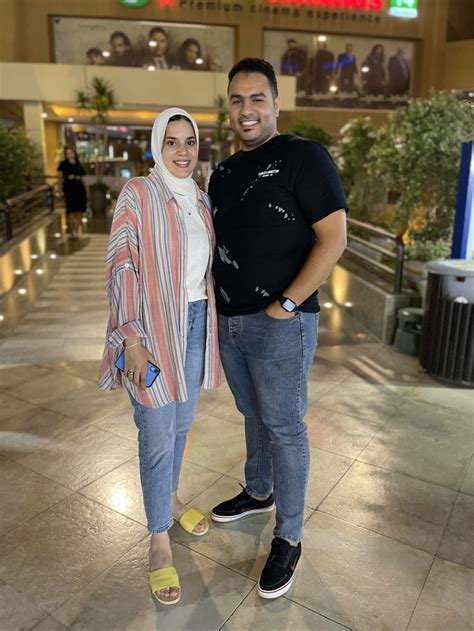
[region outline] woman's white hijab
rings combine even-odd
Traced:
[[[164,180],[166,184],[173,193],[180,196],[185,196],[189,202],[196,200],[196,184],[191,175],[184,178],[179,178],[173,175],[165,165],[162,154],[162,147],[169,121],[173,116],[180,115],[185,117],[191,122],[195,137],[197,149],[199,146],[199,131],[196,123],[189,113],[180,108],[173,107],[165,110],[156,118],[152,129],[151,144],[152,153],[155,164],[153,170],[157,174]]]

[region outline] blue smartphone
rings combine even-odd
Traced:
[[[156,365],[149,361],[148,360],[147,366],[146,383],[146,387],[151,387],[158,376],[160,372],[160,370]],[[126,352],[122,351],[117,360],[115,365],[119,370],[123,372],[125,367],[124,363],[125,357],[125,353]]]

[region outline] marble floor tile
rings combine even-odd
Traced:
[[[35,625],[46,617],[46,612],[41,609],[31,602],[20,593],[7,584],[0,585],[0,629],[7,631],[26,631],[36,627]]]
[[[32,365],[28,362],[21,366],[2,365],[2,360],[0,357],[0,390],[7,393],[17,386],[22,384],[26,381],[30,381],[49,374],[48,368],[43,366],[38,366]]]
[[[306,504],[313,509],[318,507],[323,500],[346,473],[353,463],[352,459],[319,449],[310,447],[310,469],[306,495]]]
[[[337,362],[330,360],[323,356],[320,356],[320,349],[318,349],[316,353],[314,361],[309,374],[309,382],[330,382],[336,384],[348,378],[353,374],[351,370]]]
[[[78,490],[114,469],[136,455],[136,443],[119,437],[91,426],[86,426],[68,437],[54,441],[48,445],[19,460],[21,464],[73,490]]]
[[[51,506],[69,495],[70,491],[63,486],[55,483],[25,468],[19,464],[0,456],[0,477],[1,481],[0,500],[1,509],[0,516],[0,533],[10,530],[18,524]]]
[[[148,585],[147,560],[147,542],[144,541],[123,557],[107,572],[93,582],[54,613],[55,617],[68,626],[89,631],[100,631],[125,628],[129,631],[154,631],[165,629],[172,631],[217,631],[256,584],[252,581],[216,563],[209,559],[178,544],[173,544],[173,560],[180,577],[182,596],[178,605],[171,607],[162,606],[152,598]]]
[[[239,631],[255,629],[278,631],[287,631],[291,629],[295,631],[343,631],[349,628],[326,618],[285,598],[265,601],[259,597],[256,586],[224,625],[221,631]]]
[[[414,388],[409,396],[416,401],[421,401],[438,407],[443,408],[447,411],[453,411],[468,416],[474,423],[474,394],[472,389],[465,389],[443,386],[433,381],[430,386],[422,386]]]
[[[316,511],[306,523],[302,557],[300,561],[295,582],[287,597],[295,602],[350,628],[358,631],[405,630],[432,562],[432,555],[418,550]]]
[[[100,390],[93,384],[89,382],[82,382],[88,384],[75,392],[69,392],[62,396],[58,392],[55,398],[52,398],[42,405],[58,413],[74,417],[85,422],[93,422],[110,414],[111,409],[118,412],[130,409],[130,403],[121,401],[119,397],[115,396],[115,392],[105,391]]]
[[[10,390],[10,395],[27,402],[45,406],[48,403],[68,393],[72,393],[83,396],[90,389],[91,385],[79,378],[68,374],[49,371],[47,375],[25,381]]]
[[[12,417],[29,413],[34,414],[38,407],[30,403],[6,394],[7,393],[0,393],[0,421],[3,421]]]
[[[83,427],[83,423],[75,419],[61,415],[41,407],[34,406],[32,410],[11,417],[1,422],[0,441],[0,454],[13,459],[19,459],[42,447],[47,446],[52,441],[67,437]]]
[[[140,478],[138,457],[125,463],[81,490],[82,494],[112,509],[145,525],[147,522],[144,510]],[[214,482],[221,477],[220,473],[214,472],[189,462],[183,462],[180,478],[180,483],[178,491],[178,496],[183,503],[188,503]]]
[[[459,494],[440,547],[438,551],[438,555],[446,559],[474,569],[474,497],[461,493]]]
[[[99,414],[99,418],[92,421],[94,426],[122,437],[137,442],[138,436],[138,431],[133,418],[133,411],[130,403],[126,402],[122,407],[121,403],[119,409],[114,408],[110,409],[111,406],[107,405],[103,412]]]
[[[465,440],[455,440],[449,437],[442,437],[434,429],[434,433],[429,430],[421,431],[417,428],[394,424],[390,421],[386,423],[370,443],[358,457],[360,461],[452,489],[457,490],[462,482],[471,456],[472,445],[466,444]]]
[[[188,437],[184,455],[185,460],[200,465],[217,472],[223,473],[242,460],[245,456],[245,443],[243,426],[206,415],[201,415],[193,422]]]
[[[383,385],[363,384],[347,385],[343,382],[321,397],[318,402],[318,406],[325,409],[354,417],[376,421],[387,421],[393,416],[403,401],[403,399]]]
[[[308,429],[308,437],[310,445],[353,459],[357,457],[379,430],[382,422],[363,419],[334,412],[320,407],[316,404],[310,405],[305,418]]]
[[[52,616],[48,616],[31,630],[33,631],[66,631],[68,628]]]
[[[412,546],[434,554],[438,547],[457,495],[454,491],[365,464],[356,462],[344,477],[329,494],[319,507],[320,511]]]
[[[433,565],[410,623],[407,631],[471,631],[474,627],[474,601],[472,597],[474,589],[474,570],[437,558]]]
[[[408,397],[398,409],[396,413],[392,418],[390,422],[391,426],[405,427],[409,429],[415,429],[421,433],[425,433],[438,440],[445,440],[448,438],[459,441],[466,444],[470,443],[474,451],[474,418],[470,418],[466,415],[460,414],[442,407],[426,403],[415,401]]]
[[[0,550],[0,576],[37,606],[50,613],[108,568],[119,558],[147,535],[146,528],[84,497],[71,496],[38,515],[28,520],[2,537],[2,546]]]
[[[86,381],[91,381],[96,385],[99,372],[100,361],[96,360],[85,361],[64,361],[47,364],[43,364],[52,370],[72,375],[80,378]]]
[[[470,462],[460,490],[464,493],[474,495],[474,456]]]

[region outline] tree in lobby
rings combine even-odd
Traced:
[[[92,113],[90,124],[94,126],[96,130],[95,149],[94,156],[89,157],[95,161],[95,167],[96,183],[90,186],[91,200],[92,209],[96,212],[105,212],[107,187],[102,181],[107,144],[107,115],[110,109],[114,107],[115,103],[115,98],[114,93],[107,81],[99,77],[94,77],[91,81],[90,85],[84,90],[77,91],[76,96],[77,106],[81,109],[86,109]]]
[[[36,185],[44,175],[44,169],[38,146],[16,130],[0,127],[0,203],[24,192]]]
[[[448,253],[455,209],[457,182],[462,142],[472,135],[474,128],[474,109],[470,103],[459,99],[452,93],[437,93],[426,99],[412,99],[406,108],[400,108],[390,114],[387,124],[380,128],[375,142],[369,153],[367,162],[372,175],[385,181],[388,188],[395,196],[395,226],[398,232],[403,234],[408,245],[407,252],[408,256],[416,255],[427,260]]]

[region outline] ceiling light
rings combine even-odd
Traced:
[[[150,65],[146,68],[150,71],[155,71],[156,69],[154,65]]]
[[[148,43],[149,46],[151,47],[155,47],[157,46],[157,42],[153,40],[150,40]]]
[[[323,305],[324,307],[329,309],[333,307],[333,304],[330,302],[327,302],[323,303]]]
[[[61,233],[58,233],[58,232],[54,234],[55,238],[59,238],[61,237]]]
[[[36,272],[38,275],[42,275],[44,273],[43,269],[37,269]]]
[[[19,288],[21,289],[18,289],[18,293],[21,295],[25,295],[27,292],[27,290],[23,288]]]
[[[111,53],[108,51],[102,51],[102,56],[107,58],[110,57]]]
[[[319,42],[323,42],[327,41],[327,36],[323,35],[319,35],[321,36],[317,36],[319,37],[317,38]]]
[[[345,302],[344,305],[345,307],[350,308],[354,305],[353,304],[352,302]]]
[[[201,58],[197,58],[195,61],[196,64],[198,65],[202,65],[204,62],[205,61]]]
[[[32,260],[34,260],[38,259],[38,254],[32,254],[31,257]]]
[[[362,66],[361,69],[362,72],[365,73],[369,72],[369,67],[367,66]]]
[[[55,258],[56,260],[57,256],[55,253],[51,253],[49,256],[49,258],[54,260]]]
[[[334,93],[337,92],[338,89],[336,85],[331,85],[329,89],[330,91],[330,92]]]
[[[2,314],[0,314],[0,321],[3,321],[4,319],[4,315]]]
[[[20,269],[16,269],[15,272],[16,275],[20,275],[24,272]]]
[[[46,119],[48,116],[49,115],[45,112],[44,111],[41,115],[43,119]]]
[[[67,121],[70,123],[73,123],[74,122],[74,118],[72,117],[68,117]]]

